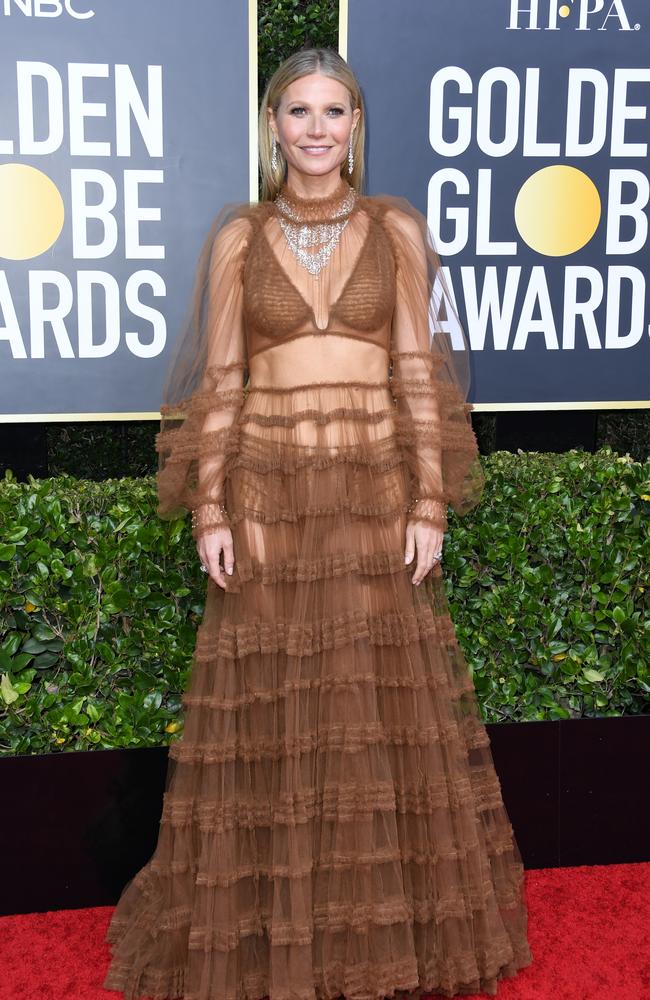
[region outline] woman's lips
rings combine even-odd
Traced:
[[[322,147],[304,147],[300,147],[302,150],[310,155],[322,155],[326,153],[326,152],[333,147],[328,146]]]

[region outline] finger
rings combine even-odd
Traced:
[[[433,554],[434,548],[430,543],[424,546],[421,546],[418,552],[418,560],[416,570],[413,579],[413,581],[417,586],[431,570],[435,562]]]
[[[209,562],[209,574],[216,584],[224,590],[226,587],[226,580],[225,575],[220,565],[218,557]]]
[[[414,525],[408,525],[406,529],[406,542],[404,558],[405,564],[409,563],[414,559],[415,550]]]
[[[226,582],[220,559],[222,548],[220,544],[217,544],[208,546],[209,554],[205,564],[208,566],[209,574],[216,584],[224,590],[226,586]]]
[[[415,541],[415,531],[413,526],[413,544],[414,552],[417,562],[412,578],[412,583],[417,584],[420,582],[420,578],[422,554],[422,547],[421,543]]]
[[[417,563],[412,582],[417,585],[420,583],[424,576],[426,571],[426,565],[421,551],[418,549]]]
[[[413,582],[418,586],[422,581],[433,568],[433,561],[429,563],[418,564],[418,568],[414,577]]]
[[[233,573],[234,559],[234,547],[232,541],[224,544],[223,549],[225,570],[229,575]]]

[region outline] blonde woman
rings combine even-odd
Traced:
[[[460,515],[477,505],[484,482],[467,402],[468,344],[446,293],[440,262],[424,217],[402,196],[363,196],[364,109],[358,82],[346,62],[333,50],[313,49],[296,52],[275,71],[261,103],[259,130],[262,189],[260,203],[229,203],[213,221],[200,256],[191,313],[172,366],[158,441],[160,515],[169,518],[191,509],[199,559],[207,577],[207,599],[184,705],[184,732],[172,745],[157,850],[122,892],[108,931],[113,957],[103,986],[137,997],[202,1000],[308,1000],[339,997],[373,1000],[395,995],[496,993],[498,981],[530,963],[523,869],[471,680],[447,607],[441,563],[448,504]]]

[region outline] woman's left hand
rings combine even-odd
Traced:
[[[417,562],[412,583],[419,584],[439,560],[434,557],[434,553],[442,552],[444,535],[441,529],[425,521],[417,521],[415,522],[407,522],[406,531],[405,565],[413,560],[417,548]]]

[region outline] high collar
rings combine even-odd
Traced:
[[[276,200],[276,209],[284,216],[290,219],[312,223],[344,219],[350,214],[356,202],[356,192],[345,178],[341,177],[338,185],[330,195],[306,198],[298,194],[285,180]],[[346,209],[346,199],[350,199],[350,206]]]

